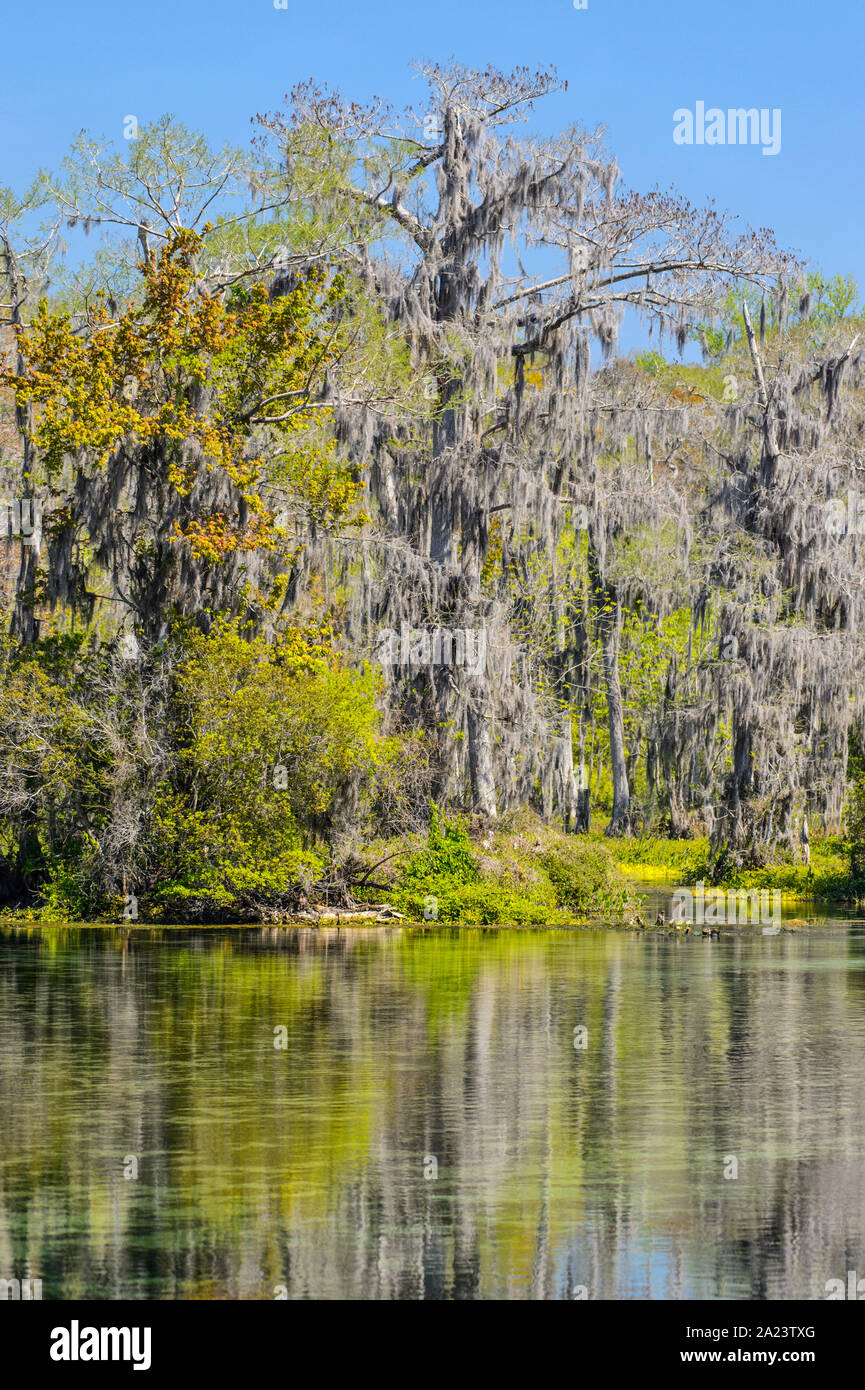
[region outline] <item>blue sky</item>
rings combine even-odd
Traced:
[[[574,10],[573,0],[436,0],[436,4],[295,0],[277,10],[272,0],[74,0],[12,1],[4,18],[5,71],[0,100],[0,182],[22,186],[37,166],[53,166],[81,127],[120,139],[124,116],[134,114],[142,124],[167,110],[219,140],[247,141],[254,112],[276,108],[296,81],[312,76],[361,101],[380,94],[399,106],[421,97],[411,60],[453,58],[472,66],[556,65],[569,90],[541,103],[534,121],[546,131],[572,122],[604,125],[626,182],[637,188],[674,185],[695,202],[710,196],[752,225],[773,227],[779,242],[832,272],[853,273],[865,288],[865,239],[863,235],[863,64],[865,21],[859,0],[717,0],[699,5],[690,0],[652,4],[629,0],[588,0],[588,9]],[[673,111],[703,100],[706,106],[782,109],[782,148],[773,158],[754,146],[681,146],[673,143]]]

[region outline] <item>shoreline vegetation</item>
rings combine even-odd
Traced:
[[[495,829],[457,817],[446,821],[433,806],[429,830],[373,842],[353,863],[353,887],[335,879],[317,894],[313,884],[302,904],[289,907],[276,897],[234,910],[201,896],[179,911],[177,902],[153,906],[143,899],[130,916],[123,898],[85,924],[123,927],[284,925],[289,926],[345,926],[587,928],[676,929],[667,912],[657,922],[643,904],[648,885],[674,893],[709,881],[710,843],[707,836],[688,840],[633,836],[611,842],[597,833],[580,837],[565,835],[531,811],[516,812]],[[849,867],[849,846],[837,836],[814,840],[810,867],[788,855],[783,862],[735,870],[705,890],[742,895],[775,894],[784,908],[814,904],[851,909],[863,900]],[[84,924],[61,905],[0,910],[0,924]],[[785,921],[784,926],[806,926],[805,918]]]

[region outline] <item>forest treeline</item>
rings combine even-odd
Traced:
[[[793,851],[799,822],[847,839],[852,881],[865,881],[863,762],[863,351],[856,284],[813,268],[711,205],[697,208],[673,191],[628,189],[598,130],[534,134],[534,106],[560,85],[554,73],[424,66],[427,102],[413,111],[359,105],[305,84],[280,112],[257,115],[248,148],[221,148],[167,116],[115,145],[82,132],[57,173],[41,172],[27,191],[0,190],[3,635],[0,639],[0,900],[84,918],[134,898],[158,914],[230,913],[240,906],[295,908],[323,892],[342,902],[371,880],[363,847],[427,827],[431,806],[471,818],[479,834],[527,806],[568,833],[709,835],[712,877]],[[624,358],[616,349],[623,323],[650,345]],[[464,847],[459,828],[442,830],[433,815],[435,845]]]

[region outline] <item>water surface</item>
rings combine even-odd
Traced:
[[[757,929],[712,940],[616,932],[529,931],[39,928],[0,931],[0,1277],[42,1278],[44,1298],[742,1298],[825,1297],[826,1281],[865,1267],[865,923],[840,922],[768,937]]]

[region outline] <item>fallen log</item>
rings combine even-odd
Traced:
[[[406,920],[404,915],[387,905],[375,905],[365,909],[352,909],[316,908],[294,914],[288,920],[300,922],[335,922],[339,924],[352,921],[373,921],[382,922]]]

